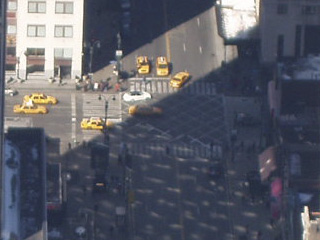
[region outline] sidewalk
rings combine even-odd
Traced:
[[[254,127],[240,126],[234,124],[234,114],[237,112],[243,112],[251,114],[253,116],[261,118],[261,103],[256,97],[229,97],[225,97],[226,111],[226,116],[229,128],[229,132],[236,132],[236,139],[230,148],[226,155],[227,160],[229,197],[231,204],[230,216],[233,216],[233,222],[234,230],[232,239],[237,240],[272,240],[278,235],[279,231],[271,219],[270,209],[265,201],[256,195],[252,197],[247,184],[246,173],[253,171],[258,171],[258,156],[260,152],[260,144],[264,144],[261,140],[261,126]],[[261,145],[261,148],[266,147]]]

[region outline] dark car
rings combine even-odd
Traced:
[[[212,178],[217,179],[222,177],[224,173],[223,167],[221,163],[219,162],[213,162],[213,164],[212,162],[208,168],[208,175]]]
[[[261,121],[257,118],[247,113],[240,112],[238,113],[237,113],[235,117],[236,117],[236,124],[242,126],[255,126],[259,125]]]
[[[15,89],[8,87],[6,87],[5,90],[5,95],[14,96],[18,94],[18,91]]]
[[[96,171],[95,176],[93,180],[93,189],[92,187],[93,194],[98,193],[105,193],[107,190],[108,185],[107,184],[107,178],[106,173],[105,173],[101,171]]]

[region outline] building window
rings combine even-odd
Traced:
[[[9,11],[16,11],[17,9],[17,2],[15,1],[8,1],[8,6],[7,7]]]
[[[73,35],[73,27],[71,26],[55,26],[55,37],[64,37],[71,38]]]
[[[27,48],[27,56],[44,56],[45,54],[45,49],[43,48]]]
[[[281,15],[283,14],[287,14],[288,12],[288,5],[286,4],[278,4],[277,7],[277,14]]]
[[[68,59],[72,58],[72,48],[55,48],[54,51],[54,57],[57,58],[70,58]]]
[[[17,29],[16,25],[7,25],[7,34],[16,34],[17,33]]]
[[[60,14],[73,14],[73,2],[56,2],[55,7],[55,13]]]
[[[28,25],[27,32],[27,36],[30,37],[45,37],[45,25]]]
[[[306,6],[302,6],[302,14],[305,15],[313,15],[318,13],[319,11],[318,7],[316,6],[312,6],[308,5]]]
[[[46,11],[46,3],[44,2],[39,2],[29,1],[28,4],[28,13],[45,13]]]

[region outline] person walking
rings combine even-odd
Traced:
[[[114,228],[114,226],[112,225],[110,225],[109,230],[110,236],[113,236]]]

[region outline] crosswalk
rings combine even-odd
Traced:
[[[205,81],[191,83],[179,89],[170,87],[169,80],[163,80],[149,80],[145,81],[139,80],[131,80],[129,81],[129,85],[130,91],[145,91],[151,93],[157,93],[161,94],[176,93],[178,92],[190,95],[216,95],[216,88],[214,83],[210,82],[203,82]]]
[[[163,156],[168,155],[176,157],[187,158],[195,157],[208,158],[222,158],[222,150],[221,146],[216,145],[211,148],[208,146],[190,144],[178,143],[165,144],[167,143],[150,142],[152,143],[127,143],[128,149],[130,154],[137,155],[142,155]]]
[[[83,116],[84,118],[95,117],[99,117],[103,119],[107,118],[107,120],[112,122],[117,123],[122,121],[121,106],[121,98],[119,93],[111,94],[100,94],[100,98],[98,94],[83,93],[82,100],[83,98],[82,106]],[[89,141],[95,139],[98,135],[102,135],[102,132],[98,130],[83,130],[83,140],[88,142]]]

